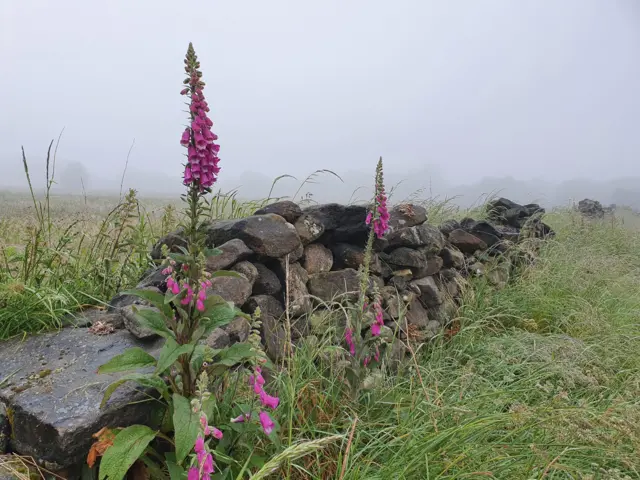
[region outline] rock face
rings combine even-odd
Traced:
[[[209,245],[219,245],[234,239],[241,239],[251,251],[259,255],[272,258],[280,258],[294,251],[300,247],[300,240],[294,227],[283,218],[274,214],[257,215],[237,220],[230,220],[214,222],[207,229]]]
[[[161,341],[139,342],[124,329],[109,335],[92,335],[82,328],[67,328],[59,332],[32,336],[23,341],[18,339],[5,342],[0,349],[0,377],[5,378],[14,373],[0,391],[0,401],[10,412],[12,429],[11,448],[20,454],[30,456],[54,466],[65,467],[82,464],[93,441],[91,435],[105,426],[126,426],[134,423],[151,424],[153,410],[148,402],[139,402],[148,397],[143,393],[138,392],[129,384],[125,384],[116,391],[103,410],[99,407],[105,387],[122,375],[118,374],[95,374],[98,367],[130,347],[139,346],[156,357],[161,346]]]

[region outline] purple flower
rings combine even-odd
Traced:
[[[190,135],[190,131],[187,127],[183,133],[180,141],[181,145],[186,146],[188,146],[189,145],[191,136]]]
[[[375,318],[374,322],[371,327],[372,336],[378,336],[381,332],[381,328],[384,324],[383,313],[382,307],[379,299],[376,299],[373,306],[375,311]]]
[[[190,467],[188,471],[188,475],[187,480],[199,480],[199,472],[198,468],[194,467]]]
[[[264,432],[266,435],[270,435],[273,430],[273,428],[275,425],[273,421],[269,415],[265,412],[260,412],[259,416],[260,422]]]
[[[263,390],[261,390],[259,394],[260,398],[260,400],[263,406],[273,409],[277,408],[277,407],[279,403],[279,398],[277,397],[271,396],[268,394]]]
[[[223,432],[218,429],[215,427],[210,427],[211,431],[211,435],[215,438],[219,440],[223,438]]]
[[[251,418],[251,413],[244,413],[235,418],[231,420],[231,423],[243,423]]]
[[[368,364],[369,364],[371,359],[369,355],[367,355],[363,360],[363,364],[366,368]]]
[[[345,340],[347,344],[349,347],[350,354],[354,357],[356,352],[355,345],[355,344],[353,340],[353,332],[350,328],[346,328],[345,331]]]
[[[378,238],[382,238],[389,229],[389,222],[390,216],[387,207],[387,197],[386,197],[383,177],[382,158],[380,158],[376,170],[375,199],[373,209],[373,210],[368,213],[365,222],[368,225],[373,222],[373,230]]]
[[[379,349],[376,345],[376,351],[374,355],[374,358],[376,362],[379,362],[380,360],[380,354]]]
[[[209,454],[205,457],[203,464],[203,478],[206,474],[207,478],[210,474],[214,473],[214,469],[213,458],[211,453],[207,453]]]

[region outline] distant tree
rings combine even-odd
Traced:
[[[86,167],[80,162],[75,161],[68,164],[63,168],[57,181],[57,182],[62,189],[69,192],[81,192],[87,189],[89,184],[90,176]]]

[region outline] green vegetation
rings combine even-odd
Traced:
[[[509,478],[602,479],[640,478],[640,269],[640,230],[635,216],[589,223],[570,211],[549,214],[546,221],[557,231],[557,238],[542,245],[537,262],[500,292],[477,280],[459,312],[461,331],[450,339],[444,336],[414,352],[415,356],[394,376],[389,376],[360,403],[351,400],[331,359],[331,330],[311,338],[297,351],[289,369],[275,377],[281,402],[279,420],[283,447],[300,441],[319,440],[338,433],[347,439],[285,464],[280,471],[284,478],[407,479]],[[170,202],[139,201],[132,192],[116,209],[107,209],[108,202],[117,203],[117,199],[51,198],[51,241],[21,197],[5,197],[0,235],[3,250],[0,289],[0,333],[1,337],[58,327],[63,315],[84,305],[105,302],[120,288],[132,286],[149,264],[146,254],[154,239],[173,228],[178,220]],[[216,207],[232,216],[243,216],[258,207],[237,202],[231,207],[219,203],[230,197],[220,196]]]

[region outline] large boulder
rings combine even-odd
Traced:
[[[208,245],[219,245],[234,239],[240,239],[257,255],[273,258],[280,258],[300,248],[301,243],[295,228],[282,217],[274,214],[257,215],[235,220],[216,221],[210,224],[207,229],[207,238]]]
[[[420,298],[421,301],[427,306],[436,306],[442,303],[444,299],[441,292],[436,283],[433,277],[426,277],[421,279],[410,281],[410,289],[416,293]]]
[[[312,303],[306,286],[309,276],[306,270],[298,263],[289,265],[288,272],[288,278],[286,278],[286,269],[283,273],[285,277],[282,282],[285,287],[285,293],[288,297],[289,314],[293,317],[298,317],[304,314],[310,313],[312,307]]]
[[[363,247],[346,243],[337,243],[330,246],[334,260],[334,269],[340,269],[349,268],[357,270],[360,266],[364,264],[365,258],[365,248]],[[379,257],[374,251],[372,253],[370,264],[370,272],[376,274],[381,273],[381,266]]]
[[[257,308],[260,308],[262,314],[267,314],[279,318],[284,314],[284,307],[280,301],[272,296],[268,295],[257,295],[249,298],[249,300],[244,305],[243,309],[246,313],[253,314]]]
[[[241,239],[234,238],[217,247],[217,248],[223,252],[219,255],[213,255],[206,258],[206,270],[212,273],[219,270],[224,270],[237,263],[250,257],[253,253]]]
[[[152,259],[156,260],[163,259],[162,250],[162,245],[166,245],[169,249],[169,251],[175,253],[180,251],[179,248],[182,247],[186,247],[187,243],[184,237],[184,233],[183,229],[179,229],[178,231],[170,233],[164,237],[163,237],[156,243],[152,249],[151,254]]]
[[[141,342],[124,330],[107,335],[93,335],[85,328],[64,328],[60,332],[37,335],[6,341],[0,347],[0,378],[7,379],[0,387],[0,402],[9,409],[12,430],[10,442],[13,451],[26,456],[30,456],[52,469],[65,468],[83,463],[94,440],[91,436],[105,426],[114,427],[142,424],[153,426],[155,401],[133,384],[127,383],[117,389],[105,407],[101,410],[100,405],[106,386],[124,374],[96,374],[98,367],[130,347],[140,347],[157,357],[163,340]]]
[[[124,320],[124,325],[127,330],[138,339],[148,339],[156,337],[157,334],[141,323],[137,313],[146,310],[156,313],[160,313],[160,311],[157,307],[142,305],[130,305],[122,308],[118,311]]]
[[[544,214],[545,210],[537,204],[528,204],[523,206],[505,198],[498,198],[487,205],[489,219],[499,224],[508,225],[518,228],[522,228],[525,224],[532,216]]]
[[[256,211],[254,215],[276,214],[284,218],[288,223],[294,224],[302,215],[302,211],[298,204],[288,200],[280,201],[268,205]]]
[[[207,290],[207,295],[218,295],[227,301],[231,301],[235,306],[240,307],[248,300],[252,293],[252,283],[245,277],[240,274],[237,276],[225,276],[215,277],[210,280],[212,284]]]

